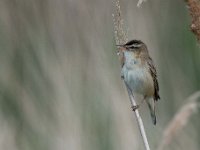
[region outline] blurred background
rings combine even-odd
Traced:
[[[120,65],[116,51],[113,28],[113,21],[112,14],[116,6],[112,1],[102,0],[0,0],[0,134],[0,149],[5,150],[134,150],[144,150],[136,120],[132,111],[126,89],[120,77]],[[157,112],[158,124],[153,126],[146,105],[141,107],[141,113],[151,148],[156,150],[159,145],[165,129],[173,117],[186,101],[187,97],[200,89],[200,50],[194,35],[189,30],[190,18],[187,8],[183,0],[147,0],[140,9],[136,6],[137,0],[124,0],[120,2],[125,25],[128,30],[128,39],[141,39],[146,43],[157,68],[161,99],[157,104]],[[200,125],[199,112],[192,116],[187,124],[165,149],[176,150],[200,150]]]

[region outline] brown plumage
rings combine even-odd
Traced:
[[[147,47],[141,40],[132,40],[130,41],[123,45],[123,46],[125,49],[122,48],[121,50],[136,51],[134,52],[138,54],[137,55],[143,60],[146,61],[149,67],[149,71],[152,77],[154,84],[154,97],[153,97],[156,102],[159,98],[160,100],[159,91],[159,86],[157,78],[157,72],[152,59],[149,55]],[[121,54],[121,64],[123,68],[124,62],[125,59],[123,54]]]
[[[153,98],[154,100],[153,105],[150,104],[149,100],[147,100],[147,103],[150,110],[152,119],[154,124],[156,124],[155,108],[155,104],[154,104],[159,98],[160,100],[159,91],[159,87],[157,77],[157,73],[152,59],[149,55],[147,47],[142,41],[138,40],[131,40],[125,44],[120,46],[121,53],[123,53],[121,56],[122,71],[125,76],[124,79],[127,83],[132,89],[135,92],[143,95],[145,100],[146,99]]]
[[[157,73],[155,67],[153,63],[153,61],[150,56],[147,61],[149,67],[149,71],[153,79],[154,85],[154,99],[156,102],[159,98],[160,100],[159,91],[159,87],[157,79]]]

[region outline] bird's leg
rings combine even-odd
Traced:
[[[132,110],[134,111],[139,108],[139,105],[135,105],[131,106]],[[128,90],[130,90],[134,98],[134,96],[132,92],[131,89],[126,82],[125,80],[126,87],[127,85]]]
[[[140,104],[136,105],[131,107],[133,111],[134,111],[140,107],[144,102],[146,98],[147,97],[144,97]]]
[[[135,105],[131,106],[132,110],[134,111],[139,108],[139,105]]]

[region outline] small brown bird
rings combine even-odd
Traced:
[[[151,117],[154,125],[156,124],[155,103],[159,98],[160,100],[159,91],[159,87],[157,79],[157,75],[155,67],[153,63],[153,61],[149,55],[147,47],[142,41],[138,40],[132,40],[123,45],[118,45],[116,46],[120,46],[120,51],[122,54],[121,60],[122,66],[121,76],[124,80],[133,93],[134,97],[140,96],[141,97],[142,96],[143,101],[141,102],[146,101],[150,110]],[[133,108],[133,110],[137,109],[139,106],[139,104],[137,108]],[[152,98],[153,100],[151,104],[151,102]]]

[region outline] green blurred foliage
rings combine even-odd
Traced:
[[[116,49],[114,41],[112,14],[116,6],[111,1],[83,0],[0,0],[0,105],[0,132],[0,149],[9,150],[49,149],[56,150],[91,150],[119,150],[144,149],[135,119],[131,111],[128,96],[120,77],[120,65],[116,53]],[[146,106],[141,107],[141,112],[151,147],[155,149],[159,144],[163,131],[174,115],[188,97],[200,88],[200,49],[193,34],[189,31],[190,17],[183,0],[170,1],[149,0],[143,4],[141,8],[136,8],[137,0],[126,0],[121,2],[123,16],[128,32],[129,39],[142,39],[148,46],[151,55],[155,61],[159,78],[161,98],[157,105],[158,124],[155,128],[151,122]],[[200,122],[197,115],[192,117],[188,125],[166,149],[199,149],[199,126]]]

